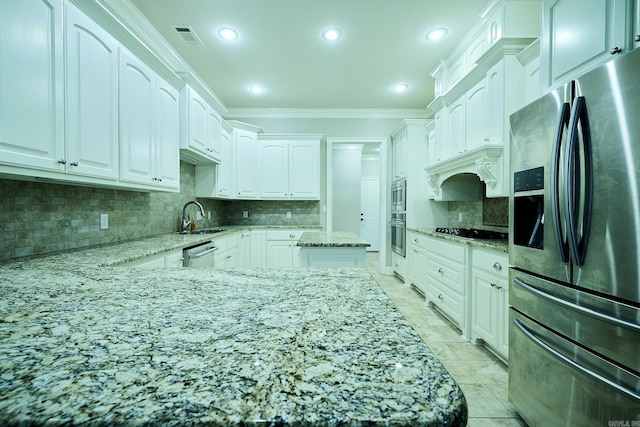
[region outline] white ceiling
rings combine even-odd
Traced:
[[[440,60],[445,58],[480,17],[487,0],[194,0],[131,0],[199,76],[228,108],[332,108],[407,109],[425,108],[433,98],[433,80],[429,75]],[[190,26],[203,42],[204,47],[188,47],[175,30],[175,26]],[[449,34],[440,42],[428,42],[424,37],[428,30],[438,27],[448,27]],[[344,35],[338,42],[328,43],[321,38],[321,32],[328,27],[339,27]],[[239,39],[226,42],[217,36],[217,30],[225,25],[239,31]],[[399,82],[409,84],[409,89],[401,95],[392,91],[392,87]],[[266,91],[260,95],[253,95],[247,88],[252,84],[262,85]]]

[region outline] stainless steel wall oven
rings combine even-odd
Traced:
[[[392,213],[392,218],[390,222],[391,228],[391,249],[399,255],[404,257],[406,254],[406,213],[402,212],[403,213]]]

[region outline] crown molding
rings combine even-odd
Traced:
[[[369,119],[373,118],[406,119],[410,119],[414,118],[419,119],[427,118],[428,113],[426,109],[351,109],[329,108],[325,109],[305,108],[295,109],[297,108],[229,108],[225,117],[226,119],[239,118],[313,118],[317,119],[332,118],[356,118]]]

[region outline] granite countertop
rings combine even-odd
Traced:
[[[298,242],[296,246],[305,247],[367,247],[371,245],[352,232],[320,232],[304,232]]]
[[[133,250],[166,250],[208,236],[176,234],[127,243],[0,264],[0,424],[120,424],[209,425],[282,423],[291,424],[407,424],[464,426],[467,418],[466,401],[457,384],[365,269],[158,269],[146,270],[99,266],[121,263]]]
[[[434,229],[416,228],[408,228],[407,230],[425,235],[443,239],[463,244],[494,250],[501,252],[508,253],[509,246],[507,240],[491,239],[480,239],[468,238],[441,233],[437,233]]]

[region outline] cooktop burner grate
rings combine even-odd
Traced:
[[[477,229],[459,228],[447,228],[441,227],[434,230],[438,233],[452,235],[465,238],[488,239],[504,240],[508,239],[508,233],[486,230]]]

